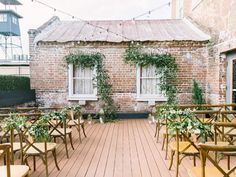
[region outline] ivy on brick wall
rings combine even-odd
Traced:
[[[124,61],[129,64],[132,65],[146,66],[151,65],[156,67],[156,74],[160,76],[160,90],[166,97],[167,95],[167,102],[170,103],[175,103],[176,101],[176,88],[175,84],[176,78],[177,65],[174,57],[173,57],[168,53],[161,54],[155,53],[146,53],[142,52],[142,46],[139,44],[131,44],[128,49],[126,49],[124,56]]]
[[[81,67],[82,69],[87,68],[96,69],[97,74],[94,78],[96,88],[97,86],[98,95],[99,95],[102,102],[104,113],[105,120],[103,121],[108,121],[113,120],[117,118],[116,111],[117,113],[117,108],[115,107],[114,102],[111,96],[112,96],[112,86],[109,81],[110,79],[106,69],[105,68],[103,60],[104,60],[105,56],[100,53],[84,54],[86,53],[78,53],[74,54],[70,54],[66,56],[65,57],[66,63]]]

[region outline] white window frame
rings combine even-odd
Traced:
[[[18,19],[14,16],[12,16],[12,23],[16,25],[18,24]]]
[[[141,76],[140,78],[141,74],[141,66],[137,65],[136,68],[136,80],[137,92],[137,96],[136,100],[139,101],[149,101],[147,102],[152,103],[154,102],[155,104],[155,101],[167,101],[167,98],[162,94],[141,94]]]
[[[68,78],[69,83],[68,87],[69,97],[68,95],[68,100],[79,100],[83,101],[92,100],[96,100],[98,99],[97,94],[97,89],[98,88],[94,87],[93,92],[93,94],[73,94],[73,87],[74,89],[73,84],[74,84],[73,79],[73,68],[74,68],[72,64],[69,64],[68,67],[69,67],[68,74],[69,77]],[[93,73],[93,75],[96,75],[96,71],[94,68]]]
[[[7,14],[0,14],[1,18],[0,16],[0,24],[2,22],[3,23],[7,22]]]

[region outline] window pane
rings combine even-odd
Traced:
[[[73,93],[76,94],[93,94],[93,71],[89,68],[81,69],[83,68],[78,67],[74,67],[73,72],[73,85],[74,85],[73,89]]]
[[[159,88],[159,83],[160,83],[158,78],[156,74],[156,68],[153,66],[147,66],[149,67],[144,66],[146,67],[141,67],[140,80],[140,93],[143,94],[151,94],[155,95],[160,93]]]
[[[7,22],[7,15],[5,14],[0,14],[0,22]]]

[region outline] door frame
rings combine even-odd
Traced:
[[[227,87],[225,88],[227,88],[226,91],[226,103],[230,103],[228,104],[232,103],[232,99],[233,85],[233,61],[236,60],[236,52],[232,52],[228,54],[227,55],[227,67],[226,82]],[[236,89],[234,89],[235,90],[236,92]]]

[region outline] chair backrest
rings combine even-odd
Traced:
[[[7,173],[7,177],[11,177],[10,168],[10,150],[11,146],[7,144],[0,144],[0,151],[4,151],[2,153],[2,155],[5,155],[6,159],[6,165]]]
[[[206,171],[206,167],[205,169],[206,163],[206,159],[208,159],[216,168],[221,174],[222,172],[222,176],[229,176],[235,171],[236,167],[236,166],[232,167],[229,171],[227,169],[227,171],[222,168],[209,154],[209,151],[216,152],[231,152],[236,151],[236,146],[234,145],[226,145],[228,146],[221,145],[215,144],[217,145],[211,144],[199,144],[200,155],[201,161],[202,177],[205,177]]]
[[[214,140],[216,145],[218,140],[224,141],[228,141],[227,142],[232,145],[234,142],[234,140],[230,137],[230,133],[235,130],[236,130],[236,122],[216,122],[212,125],[214,125],[214,136],[215,134]]]

